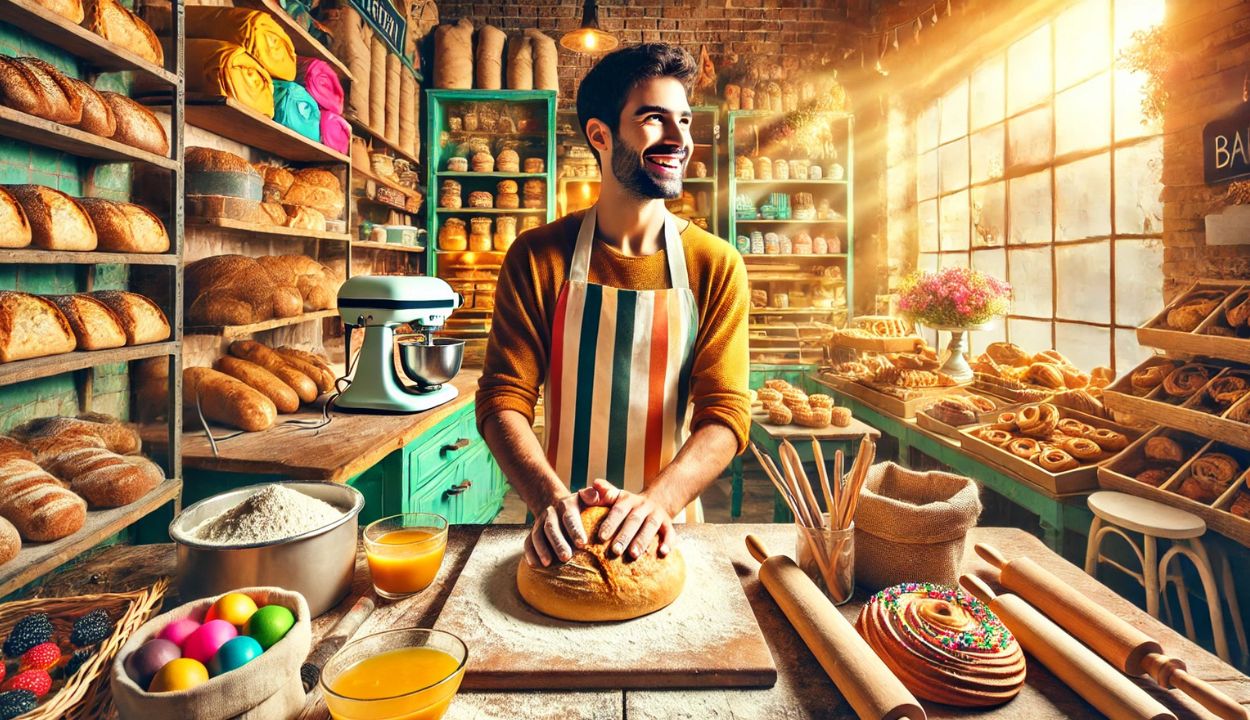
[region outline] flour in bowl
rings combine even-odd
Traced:
[[[217,516],[205,520],[190,533],[191,537],[206,544],[225,545],[246,545],[281,540],[324,527],[339,519],[344,513],[329,503],[277,484],[270,484],[253,493],[236,505]]]

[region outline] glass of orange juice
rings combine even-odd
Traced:
[[[403,598],[423,590],[433,582],[441,565],[447,544],[448,522],[443,516],[431,513],[406,513],[380,519],[368,525],[364,531],[364,543],[374,589],[379,596],[389,599]]]
[[[431,629],[405,628],[380,632],[351,642],[338,651],[323,667],[320,682],[327,707],[334,720],[438,720],[444,715],[460,686],[466,666],[468,651],[463,641],[453,634]]]

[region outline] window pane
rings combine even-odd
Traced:
[[[1007,92],[1008,114],[1014,114],[1046,99],[1052,92],[1050,24],[1047,24],[1010,46],[1007,53],[1008,88]]]
[[[1162,203],[1160,196],[1163,189],[1161,180],[1162,160],[1162,137],[1157,137],[1142,144],[1115,150],[1116,176],[1115,188],[1116,202],[1115,218],[1117,234],[1150,234],[1162,232]]]
[[[973,246],[1002,246],[1005,241],[1005,183],[999,182],[991,185],[978,187],[971,190],[971,217],[973,225]]]
[[[1110,143],[1111,131],[1111,98],[1110,73],[1104,73],[1058,95],[1055,99],[1055,154],[1061,156],[1066,153],[1106,148]]]
[[[917,173],[916,177],[917,187],[917,198],[921,200],[936,197],[938,189],[938,154],[935,149],[920,155],[917,161]]]
[[[1049,169],[1009,181],[1010,212],[1008,225],[1009,241],[1014,244],[1037,243],[1050,243],[1052,238],[1051,217],[1052,192]]]
[[[1134,32],[1163,24],[1165,0],[1115,0],[1115,45],[1117,54],[1131,42],[1131,37]]]
[[[971,182],[975,184],[1003,176],[1005,141],[1005,125],[1000,123],[973,135],[970,140],[971,162]]]
[[[1055,168],[1056,208],[1055,242],[1110,235],[1111,219],[1111,203],[1109,193],[1111,185],[1109,152]]]
[[[1027,351],[1036,353],[1053,347],[1050,321],[1042,321],[1013,318],[1009,318],[1008,323],[1008,337],[1010,341],[1022,347]]]
[[[944,252],[939,255],[941,268],[949,268],[953,267],[964,268],[968,267],[969,262],[968,253],[964,252],[960,252],[948,253]]]
[[[1162,271],[1163,253],[1162,242],[1158,239],[1124,239],[1115,242],[1115,297],[1116,301],[1115,322],[1119,325],[1134,327],[1144,323],[1163,309],[1163,275]]]
[[[1006,280],[1007,276],[1007,267],[1006,252],[1003,248],[975,250],[971,253],[971,266],[976,269],[993,277]]]
[[[996,342],[1002,342],[1007,340],[1007,328],[1006,321],[999,319],[991,324],[988,329],[980,330],[966,334],[966,342],[973,357],[982,353],[989,344]]]
[[[1056,318],[1104,323],[1111,323],[1111,285],[1109,240],[1090,244],[1060,245],[1055,248],[1055,273],[1058,283],[1056,291]]]
[[[1065,355],[1079,368],[1086,371],[1098,366],[1110,366],[1111,332],[1109,328],[1061,322],[1056,322],[1056,349]]]
[[[1048,318],[1053,316],[1052,291],[1052,269],[1051,250],[1048,246],[1038,248],[1012,248],[1008,249],[1009,277],[1014,293],[1013,315]]]
[[[939,137],[942,144],[968,134],[968,80],[962,80],[951,91],[941,98],[940,105],[940,118]]]
[[[967,250],[969,246],[969,239],[970,229],[969,224],[968,191],[964,190],[952,195],[940,198],[941,227],[941,248],[943,252],[955,250]]]
[[[1060,89],[1066,88],[1096,72],[1107,68],[1110,60],[1110,0],[1085,0],[1059,15],[1055,22],[1055,88]]]
[[[968,186],[969,168],[968,143],[967,138],[962,138],[954,142],[941,146],[938,151],[939,156],[941,193],[947,193],[962,189]]]
[[[918,262],[917,269],[921,271],[934,272],[938,269],[938,255],[935,253],[921,253],[918,258]]]
[[[972,129],[979,129],[1003,119],[1005,108],[1005,59],[1000,56],[979,67],[971,77],[971,88],[970,117]]]
[[[929,199],[918,204],[918,221],[917,226],[920,252],[936,252],[939,247],[938,243],[939,231],[937,199]]]
[[[1052,158],[1052,112],[1050,105],[1008,120],[1008,161],[1011,167],[1028,166],[1049,163]]]
[[[1115,341],[1115,369],[1117,376],[1125,374],[1154,354],[1151,348],[1142,346],[1137,340],[1135,329],[1116,329],[1114,333]]]
[[[1115,86],[1114,95],[1115,109],[1114,132],[1116,141],[1162,133],[1161,122],[1157,119],[1147,119],[1143,111],[1144,86],[1146,79],[1145,73],[1120,69],[1115,72]]]
[[[935,148],[938,143],[938,109],[936,101],[921,112],[916,121],[916,134],[917,150],[921,152]]]

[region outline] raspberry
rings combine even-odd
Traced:
[[[11,720],[34,709],[37,704],[37,696],[29,690],[20,689],[11,691],[0,693],[0,720]]]
[[[52,679],[46,670],[28,670],[12,677],[4,686],[6,690],[27,690],[31,692],[37,697],[42,697],[51,689]]]
[[[34,670],[48,670],[55,666],[61,657],[60,649],[54,642],[46,642],[35,646],[22,655],[19,665],[19,671]]]
[[[7,657],[16,658],[35,646],[52,640],[53,628],[46,614],[41,613],[24,617],[13,628],[3,646],[4,653]]]
[[[83,665],[94,655],[94,649],[87,648],[75,651],[67,663],[65,669],[65,678],[67,679],[73,676],[79,669]]]
[[[103,609],[97,609],[83,616],[76,620],[71,631],[70,640],[73,645],[80,648],[93,645],[106,639],[113,633],[113,623]]]

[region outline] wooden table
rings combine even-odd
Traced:
[[[734,565],[778,667],[778,683],[770,689],[558,692],[461,693],[451,706],[447,720],[479,720],[525,718],[558,718],[562,720],[658,720],[672,718],[754,719],[759,718],[854,718],[852,711],[757,579],[758,565],[748,555],[742,540],[748,532],[760,536],[772,552],[794,553],[794,526],[777,524],[693,525],[682,532],[708,533],[720,541]],[[1024,531],[1011,528],[977,528],[970,531],[963,570],[984,575],[990,569],[969,549],[972,542],[990,542],[1010,558],[1027,555],[1098,603],[1159,640],[1167,652],[1186,661],[1191,671],[1250,708],[1250,679],[1138,609],[1061,558]],[[45,597],[135,589],[175,570],[172,545],[112,547],[40,588]],[[480,533],[482,526],[453,526],[443,569],[434,584],[416,597],[380,606],[362,630],[367,633],[393,627],[433,626]],[[1034,660],[1029,660],[1027,685],[1016,699],[1001,708],[975,712],[977,718],[1092,718],[1101,716]],[[334,610],[314,621],[314,639],[322,637],[359,594],[371,592],[362,554],[358,556],[357,575],[352,594]],[[1210,717],[1184,696],[1137,681],[1183,719]],[[318,694],[313,694],[301,718],[323,720],[329,716]],[[930,705],[926,708],[933,719],[966,715],[953,707]],[[862,591],[840,611],[851,620],[866,598]]]

